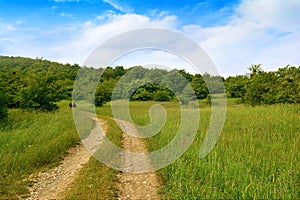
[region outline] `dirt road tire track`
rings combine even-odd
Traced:
[[[69,149],[68,155],[64,159],[60,165],[47,171],[32,175],[30,179],[34,182],[33,186],[29,188],[30,192],[30,196],[26,200],[60,199],[64,199],[64,193],[71,187],[78,176],[81,168],[88,163],[92,155],[84,145],[80,144],[73,148]],[[160,183],[158,178],[155,172],[141,173],[120,172],[118,176],[119,180],[119,199],[159,199],[158,190]],[[147,148],[143,141],[139,138],[130,136],[125,133],[130,131],[131,135],[138,134],[137,130],[128,122],[120,120],[117,120],[125,131],[122,138],[123,149],[126,151],[140,153],[147,153]],[[96,150],[97,145],[102,141],[99,134],[103,134],[104,133],[98,133],[100,125],[105,134],[107,130],[107,124],[102,120],[98,120],[99,122],[98,126],[92,130],[88,137],[81,142],[87,145],[92,145],[88,148]],[[122,164],[122,168],[130,171],[130,167],[136,167],[131,163],[138,163],[141,161],[134,160],[129,156],[123,153],[121,154]],[[143,165],[148,168],[151,164],[150,160],[147,156],[142,162]]]
[[[158,194],[158,190],[160,183],[155,171],[151,172],[143,173],[134,173],[128,172],[129,171],[137,169],[136,167],[140,168],[142,166],[134,166],[137,165],[142,165],[148,170],[151,166],[151,162],[148,156],[141,160],[133,160],[136,159],[127,154],[123,153],[121,157],[123,171],[127,171],[127,172],[122,172],[118,175],[119,179],[119,195],[120,199],[160,199]],[[138,132],[133,125],[128,122],[120,120],[116,120],[121,127],[124,132],[123,134],[122,141],[123,150],[130,152],[140,153],[142,154],[148,152],[147,148],[142,139],[135,137],[129,136],[138,134]],[[128,134],[130,131],[130,135]]]
[[[84,165],[88,163],[92,155],[87,149],[84,145],[80,144],[75,147],[69,149],[67,156],[63,160],[60,165],[45,172],[41,172],[30,176],[30,180],[34,182],[33,186],[29,188],[30,194],[27,200],[60,199],[64,198],[63,194],[71,187],[78,176],[80,170]],[[87,138],[82,140],[82,142],[93,146],[88,147],[91,149],[96,148],[101,142],[101,137],[106,131],[106,124],[103,120],[93,119],[98,122],[97,125],[91,132]],[[99,126],[101,126],[103,131],[99,131]]]

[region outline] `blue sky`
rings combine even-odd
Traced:
[[[29,0],[25,1],[17,0],[0,0],[0,55],[24,56],[33,58],[38,57],[66,63],[77,63],[82,64],[89,54],[100,44],[111,37],[123,32],[145,27],[160,28],[177,31],[189,37],[198,43],[212,59],[220,73],[225,76],[237,74],[243,74],[247,72],[246,68],[252,64],[262,63],[265,70],[272,70],[289,64],[300,65],[299,51],[300,47],[300,25],[298,21],[300,17],[300,0],[283,1],[279,0],[186,0],[141,0],[137,1],[131,0],[127,1],[123,0]],[[122,64],[126,66],[152,63],[175,66],[184,65],[172,56],[164,55],[158,57],[157,52],[138,53],[139,56],[124,57],[116,64]]]

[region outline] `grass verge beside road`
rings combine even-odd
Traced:
[[[69,148],[76,145],[80,140],[75,129],[72,112],[68,106],[68,103],[64,101],[60,103],[60,109],[58,112],[48,113],[39,113],[16,110],[10,110],[8,120],[0,124],[0,199],[14,199],[24,195],[28,192],[27,187],[31,184],[29,181],[25,181],[30,174],[58,165],[60,161],[66,153]]]

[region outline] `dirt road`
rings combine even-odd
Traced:
[[[30,192],[30,196],[26,200],[47,199],[64,199],[63,193],[70,188],[78,176],[80,170],[84,164],[87,164],[92,154],[87,150],[86,146],[94,153],[98,145],[102,143],[102,138],[107,129],[105,121],[95,119],[100,123],[92,130],[88,137],[82,140],[83,146],[82,144],[70,149],[68,154],[64,159],[60,165],[45,172],[33,175],[29,178],[35,182],[33,186],[29,188]],[[119,199],[159,199],[158,193],[159,181],[155,172],[141,173],[132,173],[129,171],[136,171],[136,169],[147,169],[151,168],[151,163],[148,156],[144,156],[142,159],[138,160],[130,156],[130,154],[122,153],[121,156],[121,165],[124,172],[120,172],[118,176],[119,180]],[[128,122],[120,120],[117,120],[121,127],[124,133],[122,138],[123,150],[131,152],[143,154],[147,152],[147,148],[142,140],[133,136],[138,134],[138,133],[134,126]],[[130,133],[130,136],[126,133]],[[99,128],[100,125],[102,129]]]
[[[151,168],[151,163],[150,158],[146,155],[139,159],[124,152],[123,152],[121,156],[121,163],[123,171],[126,171],[119,174],[119,181],[120,179],[119,188],[119,195],[120,199],[159,199],[158,192],[159,184],[159,180],[155,172],[139,173],[132,173],[129,171],[138,171],[142,169],[142,168],[149,169]],[[130,152],[138,153],[143,154],[148,152],[147,148],[142,139],[132,136],[136,135],[137,137],[138,132],[134,126],[128,122],[120,120],[117,121],[123,131],[123,136],[122,140],[123,150]]]
[[[84,164],[87,164],[92,155],[87,149],[86,147],[81,144],[73,148],[69,149],[68,155],[64,159],[60,165],[56,167],[45,172],[43,172],[31,176],[30,179],[35,182],[33,186],[29,188],[30,192],[30,196],[27,198],[28,200],[43,199],[63,199],[63,195],[66,190],[71,187],[73,183],[76,179],[80,170]],[[100,120],[94,119],[95,121],[99,122],[95,128],[91,132],[88,137],[82,140],[82,143],[90,145],[89,148],[95,151],[97,147],[101,143],[103,135],[106,131],[106,125],[104,121]],[[101,126],[102,130],[98,128]]]

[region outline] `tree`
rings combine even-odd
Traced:
[[[193,77],[194,76],[184,70],[177,70],[179,74],[180,73],[184,78],[186,78],[188,82],[192,81]]]
[[[166,76],[167,72],[168,74],[168,71],[161,69],[160,69],[155,68],[150,70],[146,73],[145,77],[149,80],[150,80],[150,82],[158,84],[161,84],[163,77]]]
[[[233,76],[227,78],[225,82],[225,86],[227,94],[227,96],[231,97],[232,98],[242,98],[245,96],[247,84],[249,79],[248,78],[247,76],[243,75],[238,75],[234,77],[231,77]]]
[[[53,105],[58,101],[64,99],[70,99],[73,86],[79,65],[72,65],[68,64],[64,65],[56,62],[52,62],[39,58],[34,59],[17,57],[0,56],[0,87],[6,95],[8,108],[20,108],[45,110],[46,111],[51,110],[57,106]],[[49,99],[51,106],[47,105]],[[37,95],[40,97],[35,97]]]
[[[177,97],[177,99],[182,103],[180,104],[186,105],[191,101],[196,100],[197,98],[197,97],[193,88],[189,83]]]
[[[252,105],[267,104],[272,104],[276,103],[276,89],[274,86],[276,85],[276,81],[277,77],[276,77],[274,72],[260,72],[260,73],[253,76],[252,77],[249,82],[246,89],[245,99],[245,103]]]
[[[109,79],[99,83],[96,90],[95,97],[95,105],[97,106],[101,106],[107,102],[111,101],[112,95],[116,82],[117,81],[113,79]]]
[[[60,99],[60,95],[61,95],[57,90],[54,83],[51,81],[51,77],[47,77],[46,74],[42,73],[35,74],[31,74],[27,77],[26,82],[26,87],[22,88],[19,95],[20,97],[20,107],[24,109],[47,111],[50,111],[58,109],[58,107],[55,103]]]
[[[252,73],[246,87],[245,99],[245,103],[252,105],[264,104],[287,103],[300,103],[300,67],[289,66],[289,65],[284,68],[280,68],[274,72],[265,72],[261,70],[260,65],[256,66],[251,66]]]
[[[151,92],[147,91],[147,89],[143,87],[141,87],[137,89],[131,97],[130,100],[135,101],[147,101],[152,100],[153,94]]]
[[[114,78],[117,79],[115,78],[120,78],[122,76],[126,73],[125,68],[124,70],[123,66],[116,66],[114,70]]]
[[[199,74],[196,74],[192,79],[192,80],[190,84],[194,90],[196,95],[197,99],[205,99],[209,93],[208,89],[204,80],[203,81],[203,77]]]
[[[202,76],[205,81],[206,84],[209,91],[209,93],[213,94],[217,94],[224,93],[224,78],[220,76],[213,76],[207,73],[204,73],[203,76]]]
[[[262,64],[252,64],[249,68],[248,66],[248,70],[252,71],[251,72],[250,75],[251,77],[260,73],[263,72],[261,65]]]
[[[277,94],[277,98],[279,103],[300,103],[300,68],[298,67],[287,65],[289,66],[287,66],[283,68],[279,68],[277,72],[275,72],[277,78],[277,82],[276,87],[278,91]]]
[[[147,101],[151,100],[158,101],[168,101],[174,98],[174,93],[170,90],[164,86],[156,84],[150,83],[148,83],[138,88],[132,95],[130,99],[130,100],[135,101],[135,100],[142,101]]]
[[[153,96],[153,100],[156,101],[169,101],[173,99],[174,97],[174,93],[168,89],[163,86],[161,86],[160,85],[159,90],[156,91]]]
[[[181,93],[188,83],[188,80],[183,76],[176,70],[173,70],[169,72],[163,77],[162,84],[165,85],[176,94],[177,94]]]
[[[1,121],[6,118],[7,118],[8,114],[7,103],[7,99],[4,93],[0,90],[0,121]]]
[[[154,101],[169,101],[171,98],[168,92],[163,90],[162,91],[158,91],[154,93],[153,98]]]

